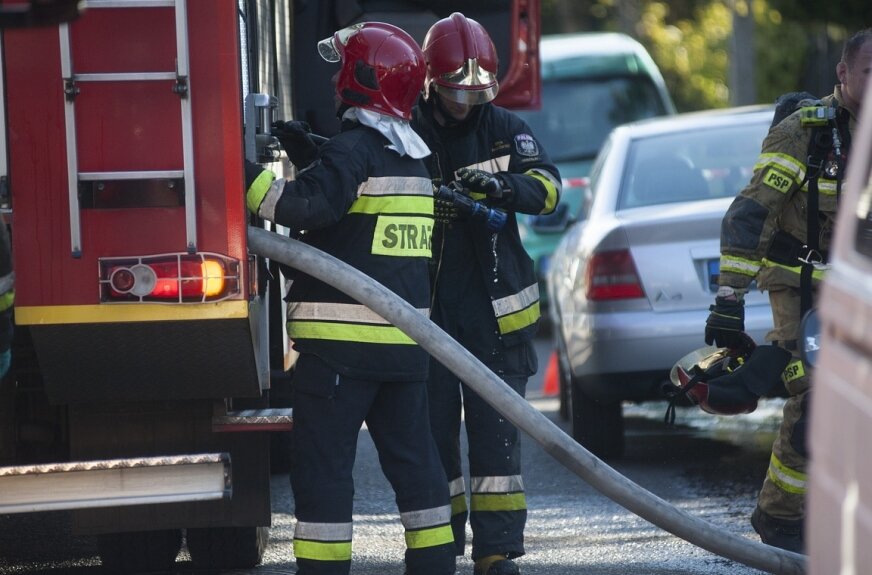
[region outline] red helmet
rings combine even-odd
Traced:
[[[440,96],[458,103],[474,105],[486,103],[494,99],[499,89],[497,80],[498,60],[496,50],[487,32],[481,24],[474,20],[466,18],[463,14],[455,12],[450,16],[435,23],[428,32],[424,40],[423,49],[427,63],[426,92],[432,87]]]
[[[407,120],[411,120],[411,111],[423,87],[426,71],[423,53],[413,38],[403,30],[390,24],[378,22],[363,22],[340,30],[318,43],[319,55],[328,62],[342,62],[336,84],[336,92],[341,101],[351,106],[358,107]]]

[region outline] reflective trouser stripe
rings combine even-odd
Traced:
[[[473,493],[471,497],[471,507],[472,511],[516,511],[527,509],[525,495],[522,491],[521,493],[496,494],[479,494]]]
[[[454,540],[453,532],[450,524],[443,525],[417,530],[406,530],[405,537],[406,544],[409,549],[419,549],[452,543]]]
[[[401,512],[401,520],[405,529],[405,541],[409,549],[419,549],[452,543],[454,539],[452,530],[450,526],[451,507],[447,505],[415,511]]]
[[[468,510],[466,496],[465,483],[464,478],[461,476],[449,482],[449,492],[451,500],[451,512],[452,516],[464,513]]]
[[[295,556],[299,559],[305,559],[323,561],[350,561],[352,554],[352,523],[315,523],[298,521],[295,528],[293,545]]]
[[[297,559],[305,559],[321,561],[350,561],[352,556],[352,546],[351,542],[326,542],[303,540],[295,538],[293,543],[294,553]]]
[[[497,476],[495,477],[472,477],[472,484],[471,507],[472,511],[512,511],[527,510],[522,476]]]
[[[392,326],[375,326],[344,323],[310,322],[290,321],[287,325],[288,334],[293,339],[315,339],[354,342],[367,343],[409,345],[416,345],[414,341],[399,329]]]
[[[805,473],[791,469],[784,465],[773,452],[770,459],[770,464],[768,472],[768,477],[777,487],[786,492],[796,494],[806,494],[806,489],[807,477]]]

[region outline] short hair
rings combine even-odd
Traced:
[[[842,53],[841,62],[845,63],[846,65],[851,66],[857,53],[867,41],[872,41],[872,28],[867,28],[857,32],[845,41]]]

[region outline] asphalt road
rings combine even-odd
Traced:
[[[526,535],[527,555],[518,561],[524,575],[692,575],[746,575],[760,572],[720,557],[683,541],[636,516],[605,497],[545,453],[531,438],[524,436],[523,467],[529,513]],[[780,406],[764,405],[752,416],[716,419],[689,408],[679,410],[676,427],[667,427],[663,422],[664,405],[653,404],[627,407],[627,448],[625,458],[610,463],[616,470],[660,497],[726,531],[757,540],[747,521],[768,462],[769,447]],[[67,517],[63,512],[0,517],[0,573],[56,574],[95,574],[101,572],[93,540],[70,535]],[[361,433],[356,470],[354,562],[353,575],[400,575],[403,571],[403,536],[390,488],[380,470],[372,443],[366,430]],[[294,574],[292,553],[293,503],[286,475],[274,475],[272,480],[274,513],[270,547],[260,568],[228,572],[239,574]],[[565,431],[568,425],[557,418],[557,399],[542,396],[542,379],[550,343],[539,341],[541,373],[530,381],[528,400]],[[196,573],[184,550],[178,559],[176,573]],[[472,564],[468,557],[458,558],[458,574],[472,574]]]

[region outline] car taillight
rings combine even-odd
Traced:
[[[219,254],[205,253],[190,254],[184,253],[135,257],[105,258],[99,259],[100,273],[100,293],[102,302],[147,302],[186,303],[209,302],[223,300],[238,294],[240,290],[240,266],[237,260]]]
[[[613,300],[639,298],[644,297],[644,292],[631,253],[627,250],[621,250],[596,253],[589,259],[586,271],[586,293],[587,299],[595,301]]]

